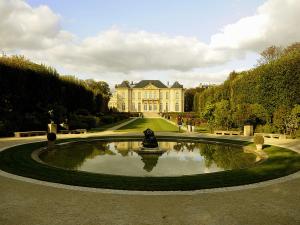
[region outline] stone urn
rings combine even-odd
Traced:
[[[256,149],[259,151],[261,151],[263,148],[264,141],[264,137],[261,135],[255,135],[254,138],[254,144],[256,145]]]

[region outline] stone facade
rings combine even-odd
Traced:
[[[121,112],[182,112],[184,111],[184,87],[177,82],[170,86],[165,85],[161,81],[157,80],[143,80],[135,84],[130,84],[124,81],[120,84],[116,85],[116,89],[109,103],[109,108],[114,108]]]

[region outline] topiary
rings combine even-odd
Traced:
[[[54,133],[48,133],[47,136],[47,140],[50,141],[55,141],[56,139],[56,134]]]
[[[254,138],[254,143],[257,145],[261,144],[262,146],[264,143],[264,137],[261,135],[255,135]]]

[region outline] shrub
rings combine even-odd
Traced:
[[[99,122],[99,118],[98,118],[94,116],[88,116],[73,114],[71,114],[70,117],[69,121],[69,125],[70,129],[89,129],[93,128],[97,126]]]
[[[261,144],[262,146],[264,143],[264,137],[261,135],[255,135],[254,138],[254,143],[257,145]]]
[[[0,121],[0,137],[7,136],[8,136],[12,133],[10,129],[9,129],[7,125],[7,121]]]
[[[276,128],[270,124],[267,124],[263,126],[263,129],[264,133],[275,133],[276,132]]]
[[[108,124],[113,123],[118,121],[117,116],[106,115],[106,116],[101,117],[101,122],[105,124]]]

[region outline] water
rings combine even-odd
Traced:
[[[131,176],[176,176],[209,173],[228,170],[244,168],[252,166],[256,161],[256,155],[251,153],[244,152],[241,148],[225,145],[210,144],[204,143],[182,142],[159,142],[159,148],[165,151],[163,154],[140,154],[136,151],[140,149],[141,142],[135,141],[108,142],[98,141],[93,141],[91,142],[86,142],[72,143],[61,145],[50,151],[42,153],[39,157],[45,162],[51,165],[67,169],[97,173]]]

